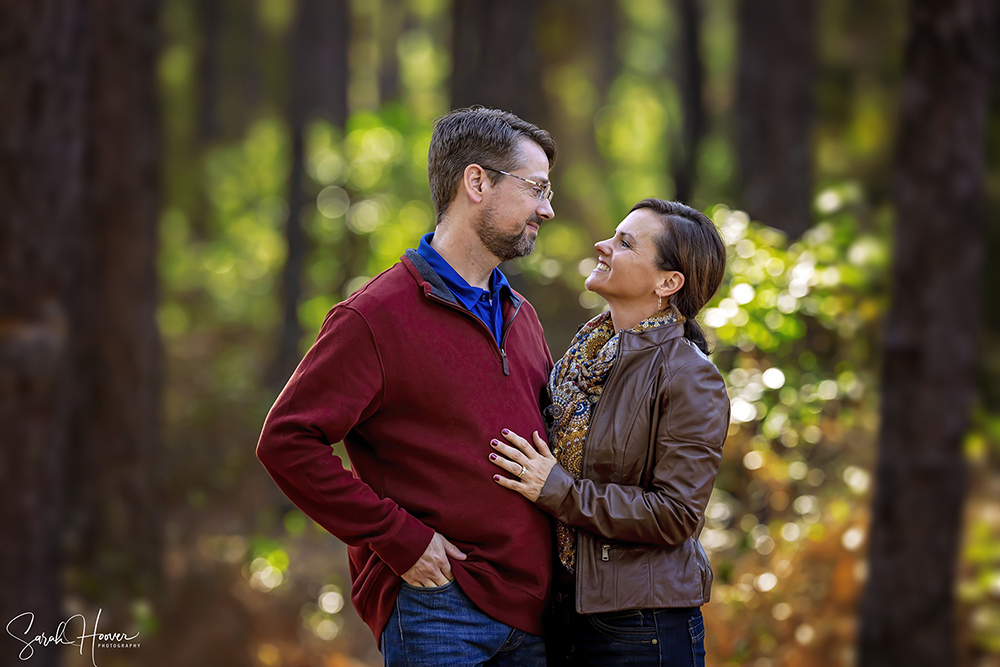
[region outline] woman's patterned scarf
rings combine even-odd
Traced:
[[[554,456],[575,478],[580,478],[583,449],[592,414],[617,355],[619,335],[614,330],[610,312],[605,312],[586,323],[577,333],[563,357],[556,363],[550,375],[548,386],[551,404],[546,410],[551,420],[549,438]],[[557,521],[557,546],[560,560],[570,573],[575,571],[576,530]],[[638,332],[678,322],[678,316],[669,309],[657,313],[639,323],[631,331]]]

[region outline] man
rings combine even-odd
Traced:
[[[318,338],[269,412],[256,454],[284,493],[306,514],[349,546],[354,606],[373,630],[388,665],[545,665],[540,622],[551,579],[551,541],[549,520],[524,498],[514,497],[494,482],[490,443],[505,428],[526,434],[544,427],[539,408],[552,362],[534,309],[510,288],[497,265],[532,251],[540,224],[554,216],[548,174],[555,157],[555,144],[547,133],[509,113],[475,106],[453,112],[437,121],[429,148],[429,182],[437,213],[437,229],[392,267],[329,312]],[[346,470],[329,445],[344,440],[353,470]]]

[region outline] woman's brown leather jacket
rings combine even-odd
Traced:
[[[683,336],[683,325],[677,324],[639,332],[623,331],[619,337],[618,354],[592,418],[583,453],[581,479],[575,479],[560,464],[553,467],[535,504],[566,524],[577,527],[576,608],[580,614],[639,608],[700,606],[709,600],[713,577],[705,552],[697,539],[704,524],[704,514],[718,471],[729,424],[730,405],[723,378],[711,361]]]

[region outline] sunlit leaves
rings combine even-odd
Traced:
[[[622,165],[634,168],[644,165],[651,166],[664,163],[664,136],[667,126],[667,113],[662,101],[653,87],[638,79],[622,79],[616,85],[614,105],[598,115],[595,121],[595,130],[601,146],[607,156],[618,162],[633,161],[632,165]],[[626,199],[637,200],[643,197],[625,194]],[[616,109],[628,109],[628,113],[617,113]]]
[[[159,77],[165,86],[179,86],[189,79],[194,62],[193,54],[184,45],[174,45],[161,56],[159,63]]]
[[[255,556],[244,568],[244,575],[248,578],[250,587],[261,592],[270,592],[282,584],[286,578],[286,574],[290,564],[288,553],[274,542],[268,540],[258,539],[253,549]]]
[[[449,62],[448,54],[426,32],[412,31],[402,37],[397,47],[399,58],[401,78],[404,84],[414,91],[434,91],[448,74]]]
[[[576,63],[570,63],[547,70],[543,78],[543,83],[547,91],[554,95],[559,99],[569,115],[581,121],[589,121],[598,107],[598,92],[588,76],[582,64]]]
[[[709,508],[702,540],[719,574],[715,587],[718,597],[712,613],[727,619],[734,609],[767,608],[775,626],[754,615],[759,651],[768,651],[766,638],[780,636],[803,646],[823,641],[825,629],[818,621],[840,595],[853,602],[864,575],[861,553],[865,544],[867,518],[863,505],[852,498],[866,498],[872,484],[869,470],[877,413],[873,351],[867,341],[878,337],[887,271],[885,240],[873,234],[862,234],[852,208],[857,202],[849,185],[830,185],[821,205],[827,215],[798,241],[789,245],[781,233],[748,219],[744,213],[717,206],[711,212],[727,243],[729,262],[723,287],[704,313],[704,322],[716,339],[715,359],[724,375],[732,402],[732,421],[716,492]],[[837,592],[817,592],[836,580]]]
[[[260,23],[266,30],[275,34],[279,34],[289,29],[294,18],[296,9],[294,0],[257,0],[256,5]]]

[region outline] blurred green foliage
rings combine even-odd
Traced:
[[[703,316],[716,337],[715,361],[725,373],[734,411],[720,476],[708,512],[702,543],[712,555],[717,576],[709,621],[717,623],[709,640],[717,656],[729,656],[732,664],[746,664],[763,656],[812,664],[843,664],[843,651],[822,656],[822,647],[850,648],[853,606],[864,575],[864,549],[878,404],[876,388],[877,338],[884,306],[888,259],[885,236],[863,231],[860,217],[866,209],[854,187],[847,183],[821,191],[816,202],[825,202],[816,227],[790,246],[780,232],[748,220],[746,215],[719,205],[711,212],[727,243],[730,258],[725,284]]]

